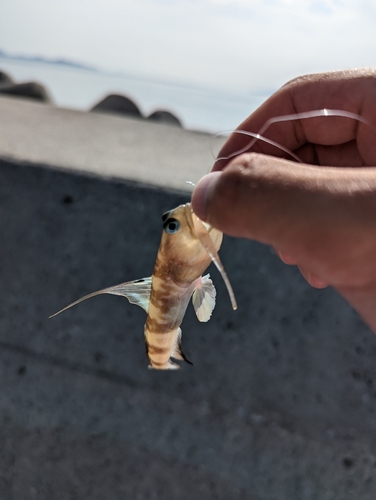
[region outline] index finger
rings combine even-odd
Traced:
[[[365,165],[376,165],[376,109],[374,105],[376,101],[376,70],[355,70],[303,76],[289,82],[274,94],[245,120],[237,129],[255,133],[260,133],[266,123],[274,117],[299,114],[314,110],[331,109],[344,110],[358,116],[372,126],[367,125],[361,121],[341,116],[321,116],[314,118],[284,121],[273,123],[262,135],[288,149],[294,151],[307,144],[327,146],[336,146],[354,141]],[[249,137],[234,132],[228,139],[218,154],[218,158],[225,158],[215,162],[212,171],[222,170],[236,153],[247,147],[251,141]],[[279,157],[285,156],[284,152],[260,139],[253,145],[252,151]]]

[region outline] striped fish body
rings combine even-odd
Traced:
[[[198,219],[192,212],[190,204],[185,204],[163,215],[164,229],[152,277],[152,283],[147,320],[145,326],[145,338],[150,367],[156,369],[172,369],[180,367],[170,359],[187,360],[181,350],[181,326],[190,299],[194,293],[198,299],[195,304],[207,309],[207,314],[199,316],[200,321],[207,321],[210,317],[215,301],[215,290],[209,276],[202,278],[203,273],[211,262],[211,258],[205,250],[197,237],[196,230]],[[222,233],[211,227],[210,234],[217,251],[222,241]]]
[[[170,358],[187,360],[181,350],[181,331],[180,327],[188,305],[196,286],[201,284],[201,277],[188,286],[184,286],[178,285],[171,280],[167,280],[163,283],[152,275],[152,287],[148,314],[144,329],[147,352],[149,360],[149,368],[160,369],[172,369],[180,367],[170,359]]]
[[[148,313],[144,330],[149,366],[154,369],[175,369],[179,367],[173,360],[187,360],[181,350],[181,325],[191,296],[198,321],[208,321],[214,308],[216,293],[214,286],[208,275],[202,276],[212,259],[220,270],[226,282],[227,278],[217,254],[222,241],[222,232],[205,225],[192,211],[189,203],[173,209],[162,216],[164,227],[155,265],[152,276],[103,289],[85,296],[56,313],[52,317],[89,298],[102,294],[110,294],[126,297],[130,302],[143,308]]]

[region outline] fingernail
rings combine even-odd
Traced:
[[[207,211],[208,207],[207,205],[210,193],[213,189],[218,179],[222,172],[213,172],[204,176],[198,183],[192,194],[192,207],[194,212],[200,219],[205,221],[207,217]]]

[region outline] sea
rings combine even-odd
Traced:
[[[131,99],[140,109],[143,115],[147,116],[157,110],[165,110],[174,114],[181,122],[183,127],[187,129],[213,133],[229,132],[235,128],[271,94],[269,93],[245,94],[192,86],[136,77],[123,74],[115,74],[78,67],[35,61],[16,60],[6,57],[0,57],[0,70],[5,71],[18,83],[30,81],[36,81],[44,85],[54,104],[59,107],[88,111],[106,96],[114,93],[124,95]]]

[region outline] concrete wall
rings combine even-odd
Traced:
[[[189,199],[189,195],[172,191],[180,181],[204,174],[210,164],[209,137],[154,124],[113,117],[91,115],[0,98],[0,288],[0,499],[91,499],[142,499],[373,500],[376,492],[376,338],[351,309],[331,290],[317,291],[308,286],[293,267],[284,266],[269,248],[252,242],[226,238],[220,253],[238,299],[239,309],[234,313],[217,270],[210,269],[218,291],[217,307],[209,323],[200,325],[190,307],[182,327],[184,352],[195,363],[177,372],[148,371],[143,336],[144,312],[120,297],[98,296],[49,321],[48,316],[71,301],[87,293],[116,283],[151,275],[161,233],[161,213]],[[138,157],[139,168],[134,170],[129,159]],[[104,178],[99,175],[101,165],[106,169]]]

